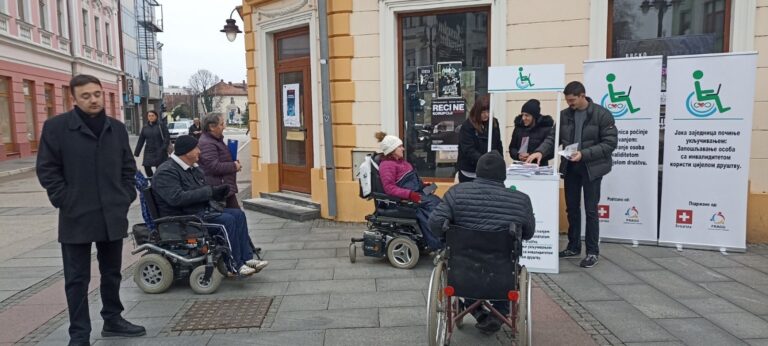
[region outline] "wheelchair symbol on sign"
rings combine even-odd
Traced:
[[[530,78],[531,74],[525,75],[523,73],[523,67],[519,67],[518,72],[519,70],[519,75],[515,82],[517,87],[520,89],[526,89],[530,87],[534,86]]]

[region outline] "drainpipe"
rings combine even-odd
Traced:
[[[320,52],[321,74],[322,98],[323,128],[324,138],[326,175],[328,202],[328,212],[330,217],[336,217],[337,213],[337,202],[335,176],[335,167],[332,124],[332,116],[330,94],[329,57],[329,49],[327,19],[327,0],[319,0],[318,7],[320,38]]]

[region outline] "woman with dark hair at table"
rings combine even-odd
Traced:
[[[488,95],[483,95],[477,99],[470,112],[469,116],[461,126],[459,134],[459,150],[457,162],[459,182],[467,182],[476,179],[476,169],[477,163],[480,157],[487,152],[490,113],[489,108],[490,101]],[[499,122],[495,118],[493,122],[492,141],[492,149],[503,155],[503,148],[500,136]]]

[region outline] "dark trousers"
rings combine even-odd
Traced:
[[[147,177],[152,177],[153,175],[153,173],[152,166],[146,166],[146,165],[142,167],[144,167],[145,173]]]
[[[569,223],[568,234],[568,247],[566,248],[581,253],[581,195],[583,189],[586,221],[585,241],[587,254],[599,255],[599,222],[597,209],[600,198],[601,178],[590,181],[584,164],[570,162],[564,180],[567,217]]]
[[[91,243],[85,244],[61,244],[65,283],[65,289],[70,321],[69,333],[71,340],[86,341],[90,339],[91,326],[88,305],[88,290],[91,274]],[[101,315],[104,320],[111,320],[119,317],[124,308],[120,301],[119,294],[121,279],[121,267],[123,239],[109,242],[96,242],[98,264],[101,277],[100,284],[100,293],[103,306],[101,310]]]
[[[494,308],[501,314],[507,316],[509,313],[509,301],[499,301],[493,300],[495,301],[489,301]],[[464,308],[467,308],[476,302],[478,300],[468,298],[464,298],[462,303]],[[476,311],[486,310],[481,304]]]
[[[237,267],[234,269],[239,269],[248,260],[253,259],[253,252],[251,248],[251,241],[248,232],[247,221],[244,212],[238,209],[225,208],[223,212],[216,216],[206,218],[206,222],[210,223],[221,224],[226,228],[228,238],[232,251],[232,257]]]

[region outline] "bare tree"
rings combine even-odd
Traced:
[[[217,95],[213,87],[219,82],[219,77],[206,69],[200,69],[189,78],[189,86],[192,90],[193,94],[197,100],[194,104],[202,104],[204,114],[211,112],[215,109],[218,109],[222,103],[224,98],[222,95]]]

